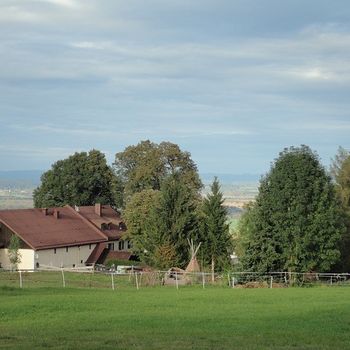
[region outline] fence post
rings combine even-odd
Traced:
[[[205,288],[205,275],[203,271],[202,273],[202,284],[204,290]]]
[[[63,286],[65,289],[66,285],[64,273],[63,267],[61,271],[62,275],[62,280]]]
[[[331,276],[331,278],[330,283],[332,287],[333,282],[333,278],[332,277],[334,276]]]
[[[113,290],[115,290],[114,279],[114,275],[112,271],[111,275],[112,289]]]
[[[235,288],[235,278],[233,275],[232,280],[232,288]]]
[[[139,286],[138,281],[137,273],[134,273],[136,281],[136,286],[137,290],[139,290]]]
[[[178,289],[178,279],[177,272],[175,272],[175,280],[176,284],[175,282],[176,286],[176,289]]]
[[[19,270],[19,278],[20,288],[23,288],[22,273],[23,272]]]
[[[270,287],[272,290],[273,286],[273,276],[270,276]]]

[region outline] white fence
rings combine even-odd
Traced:
[[[279,288],[296,287],[320,285],[331,286],[350,286],[350,273],[301,273],[273,272],[264,274],[249,272],[232,272],[211,274],[206,272],[190,273],[184,273],[180,271],[140,271],[132,270],[127,273],[117,273],[114,271],[97,271],[90,267],[85,268],[67,269],[62,269],[47,267],[34,271],[8,271],[0,270],[0,287],[11,287],[30,288],[45,287],[64,288],[68,287],[75,288],[108,288],[114,290],[128,288],[134,288],[138,289],[148,287],[154,287],[159,286],[179,289],[187,286],[191,286],[204,289],[214,286],[226,288]]]

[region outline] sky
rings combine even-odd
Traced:
[[[262,174],[268,170],[271,163],[285,147],[307,144],[320,155],[322,162],[327,166],[340,145],[350,150],[350,2],[346,0],[171,0],[0,0],[0,170],[48,169],[52,163],[78,151],[87,151],[94,148],[103,151],[111,164],[116,153],[143,140],[149,139],[155,142],[168,141],[176,143],[184,150],[189,150],[201,173]]]

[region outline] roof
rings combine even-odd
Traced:
[[[0,211],[0,221],[23,240],[27,245],[36,250],[60,247],[81,245],[108,241],[109,237],[104,231],[99,229],[92,220],[90,222],[88,218],[95,207],[84,207],[81,213],[69,206],[59,208],[51,208],[47,210],[47,215],[45,215],[45,209],[27,209],[5,210]],[[119,213],[114,211],[110,206],[105,212],[117,223],[117,217],[121,221]],[[53,213],[59,211],[59,218],[56,218]],[[116,229],[120,238],[122,232]],[[117,232],[113,233],[117,238]]]
[[[135,255],[133,253],[125,251],[109,251],[109,252],[106,258],[107,262],[109,260],[133,260],[134,257],[135,259]]]
[[[86,261],[86,264],[93,264],[97,263],[101,256],[104,252],[107,247],[106,243],[98,243]]]
[[[86,219],[93,223],[96,227],[100,229],[110,240],[114,240],[119,239],[125,232],[125,226],[122,220],[119,212],[115,210],[109,205],[101,205],[101,216],[96,213],[94,206],[80,206],[78,209],[78,213]],[[109,224],[109,229],[103,227],[102,224]]]

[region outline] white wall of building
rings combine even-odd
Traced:
[[[21,258],[21,262],[18,265],[18,269],[23,270],[30,270],[34,269],[35,251],[31,249],[19,249],[19,253]],[[9,259],[8,250],[9,249],[0,249],[0,263],[2,268],[7,269],[12,269],[13,267]]]
[[[68,268],[85,266],[86,261],[97,244],[92,244],[90,245],[86,245],[70,247],[59,248],[53,249],[39,250],[35,252],[35,267],[41,267],[44,265],[56,267],[64,267]]]
[[[68,268],[85,266],[86,261],[97,244],[90,244],[71,247],[55,248],[35,251],[31,249],[19,249],[19,253],[21,254],[21,261],[17,269],[26,270],[32,270],[42,266],[63,267]],[[7,269],[11,269],[12,267],[8,255],[8,249],[0,249],[0,263],[2,268]],[[106,242],[111,244],[111,250],[118,251],[128,251],[128,243],[126,240],[121,247],[119,241]]]

